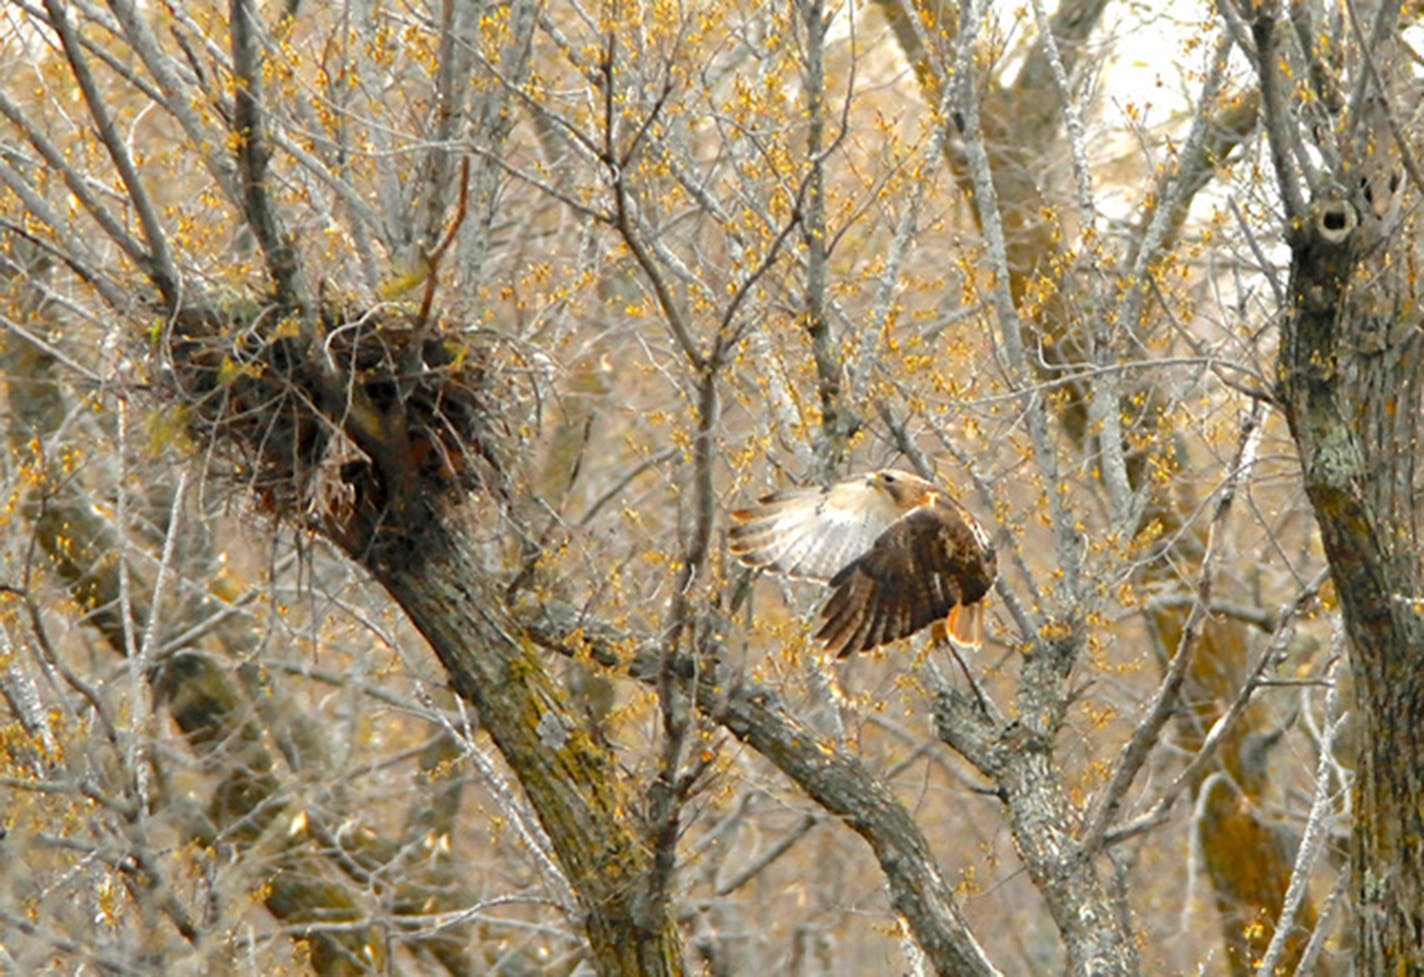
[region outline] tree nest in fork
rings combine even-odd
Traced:
[[[182,405],[185,423],[211,459],[250,488],[262,510],[324,531],[351,552],[397,554],[416,546],[442,504],[478,491],[504,498],[516,414],[534,405],[532,380],[488,333],[444,329],[397,310],[361,312],[325,305],[312,326],[270,308],[232,307],[181,312],[163,336],[165,397]]]

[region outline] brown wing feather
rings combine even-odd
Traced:
[[[934,503],[913,510],[883,532],[868,552],[842,569],[829,582],[833,592],[822,611],[823,623],[816,636],[839,656],[867,650],[911,634],[946,615],[956,606],[972,604],[982,599],[995,575],[994,552],[985,543],[984,533],[953,500],[938,497]]]
[[[981,600],[987,593],[997,575],[996,554],[983,527],[961,506],[951,498],[940,494],[934,501],[934,506],[944,523],[944,531],[947,535],[946,553],[947,561],[946,571],[955,575],[961,585],[963,605],[971,605]]]

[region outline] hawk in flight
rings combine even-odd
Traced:
[[[833,590],[821,612],[822,624],[816,636],[840,657],[900,639],[947,617],[947,632],[956,644],[977,649],[983,640],[983,599],[996,576],[996,556],[984,528],[944,490],[913,474],[887,468],[824,487],[790,487],[765,496],[753,507],[732,512],[728,548],[746,564],[825,583]]]

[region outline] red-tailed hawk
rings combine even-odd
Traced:
[[[958,644],[975,649],[983,642],[983,599],[996,576],[996,555],[982,526],[944,490],[913,474],[887,468],[824,487],[786,488],[760,499],[754,507],[732,512],[728,548],[746,564],[827,583],[833,591],[821,612],[823,622],[816,636],[840,657],[900,639],[947,617],[948,635]]]

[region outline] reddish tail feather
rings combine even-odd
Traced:
[[[949,612],[947,620],[947,632],[950,639],[960,646],[972,650],[977,650],[982,646],[984,635],[984,601],[977,601],[969,605],[955,605]]]

